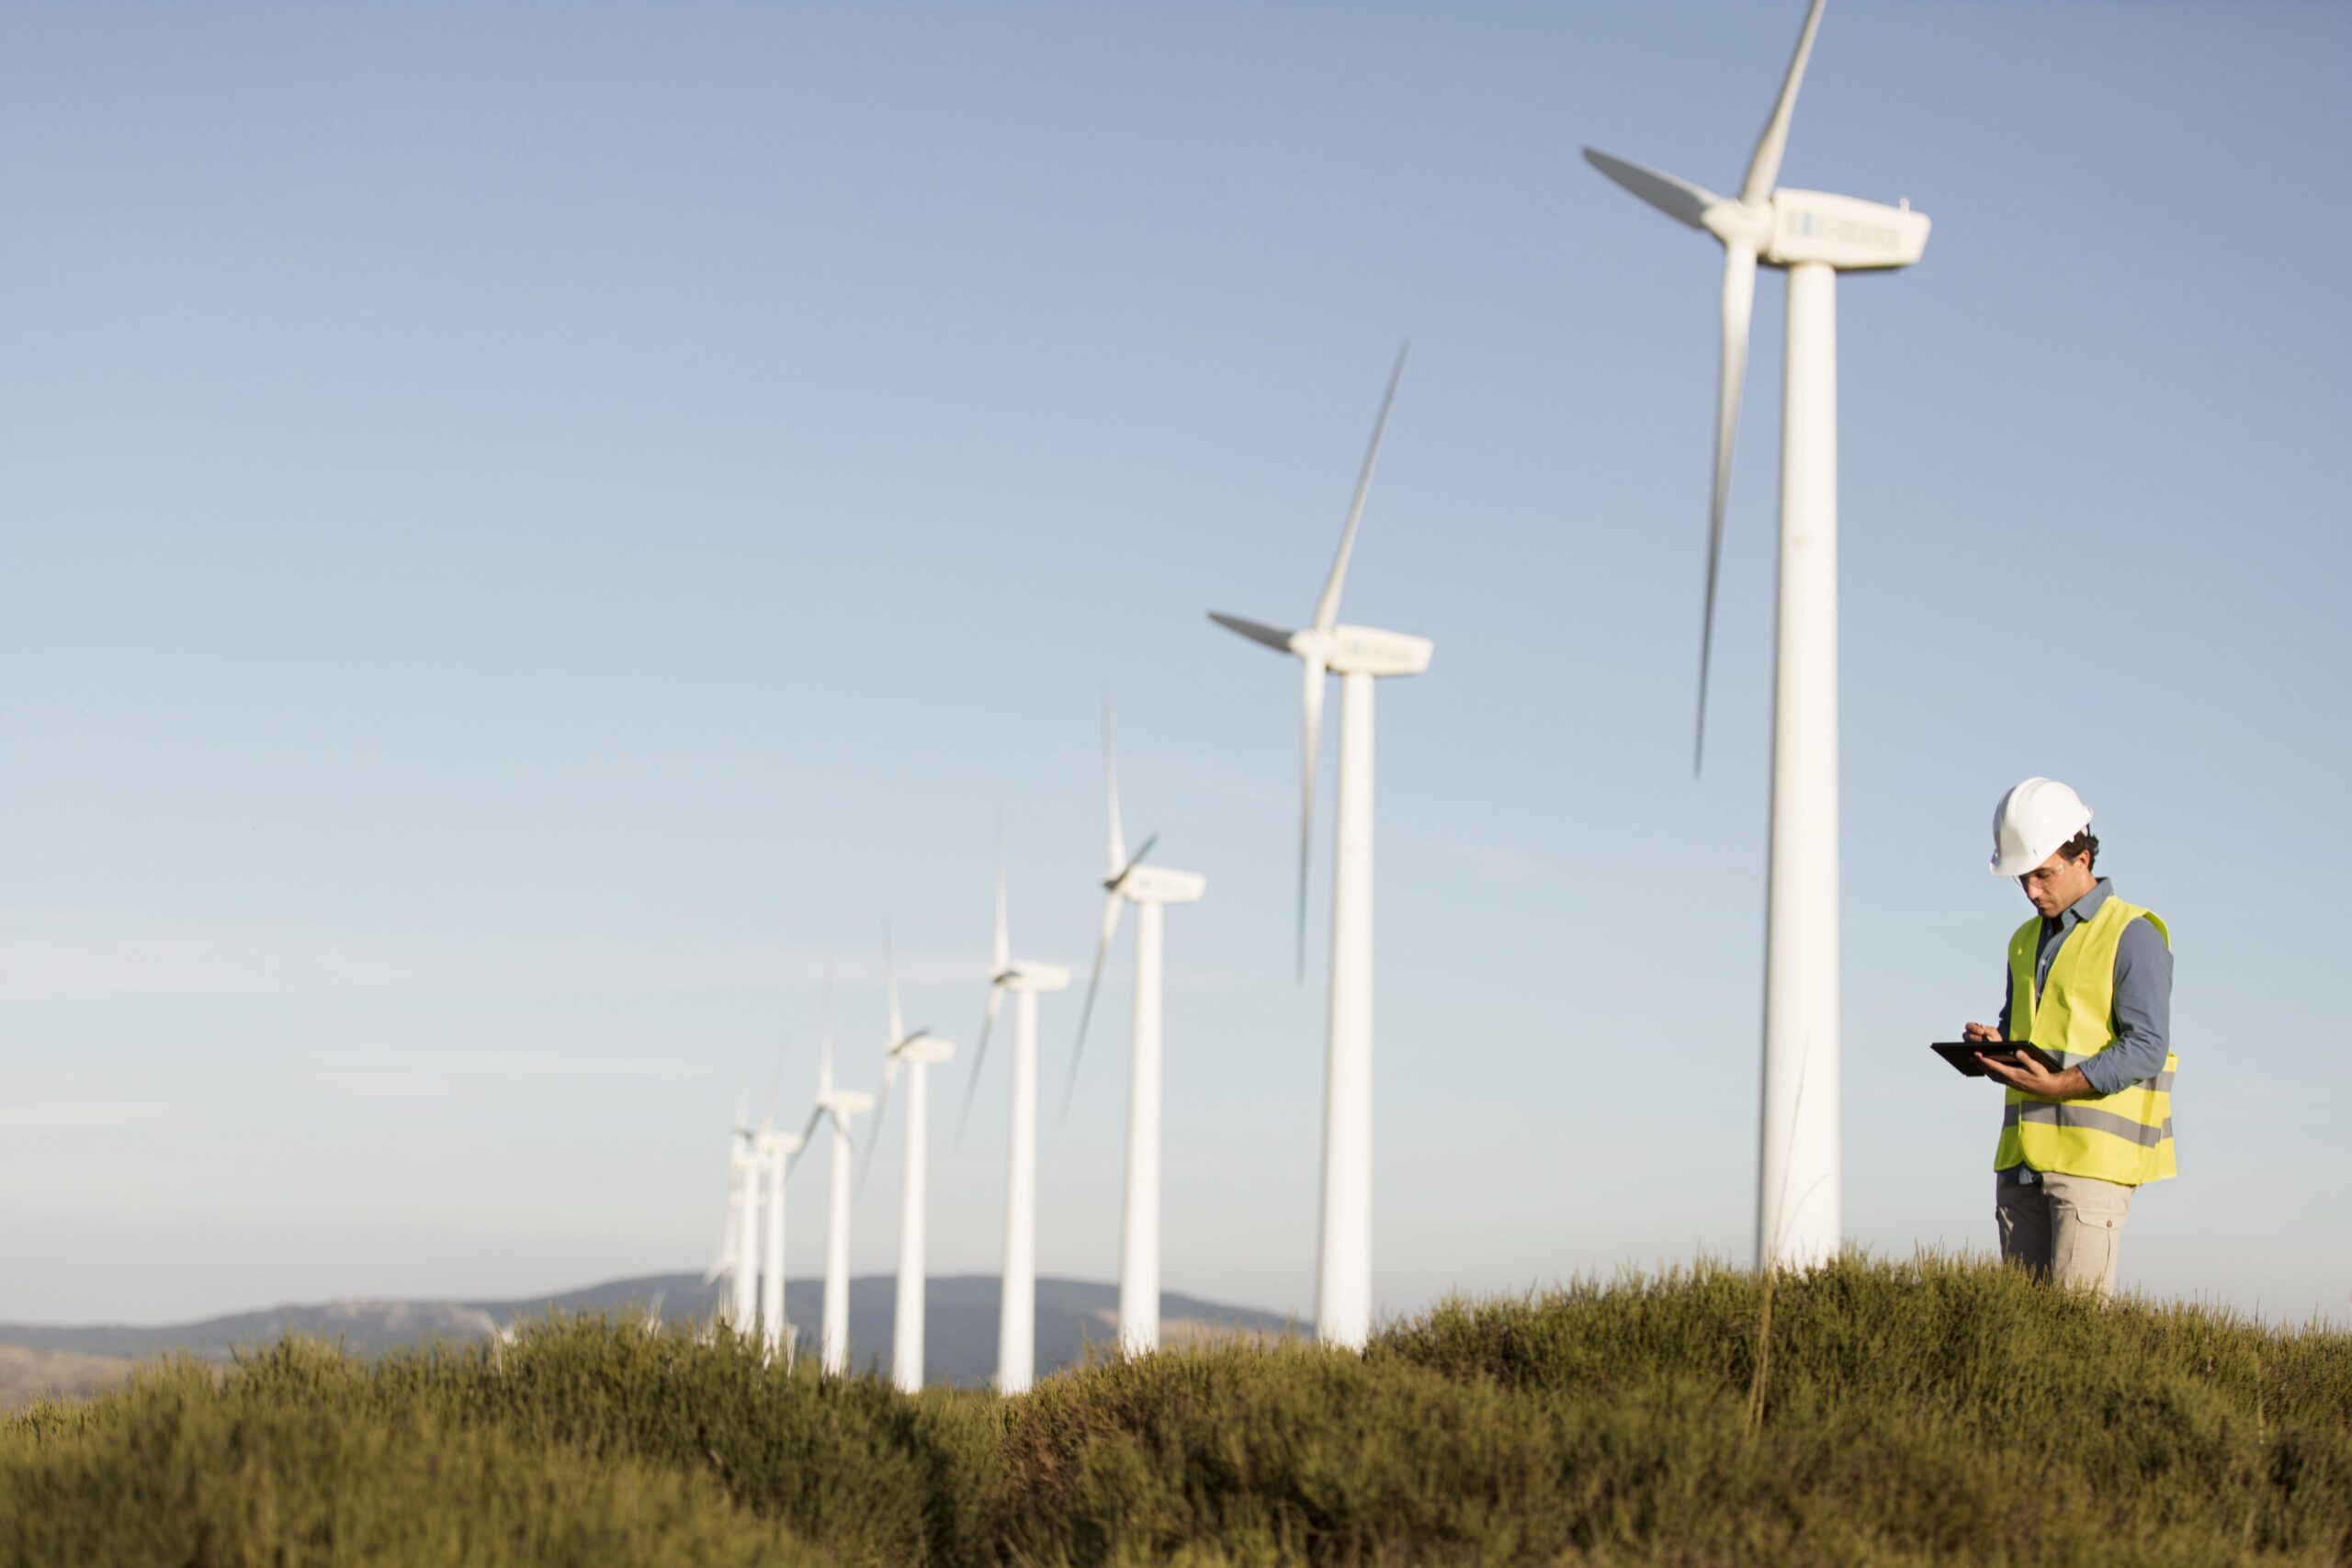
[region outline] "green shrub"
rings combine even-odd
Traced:
[[[724,1490],[706,1474],[630,1460],[598,1461],[568,1448],[531,1443],[494,1425],[451,1423],[417,1409],[367,1408],[364,1371],[321,1348],[289,1343],[222,1380],[209,1368],[186,1362],[140,1376],[132,1386],[81,1406],[49,1405],[10,1423],[0,1443],[0,1556],[14,1563],[232,1565],[294,1563],[541,1564],[648,1562],[700,1565],[819,1563],[826,1559],[797,1548],[783,1527],[732,1506]]]
[[[754,1346],[591,1320],[539,1324],[511,1345],[359,1360],[290,1342],[221,1371],[181,1363],[85,1404],[50,1404],[0,1425],[0,1539],[10,1562],[938,1563],[2166,1562],[2352,1561],[2352,1335],[2267,1330],[2221,1312],[2073,1297],[1984,1263],[1926,1258],[1897,1267],[1853,1259],[1771,1282],[1719,1267],[1488,1303],[1449,1303],[1380,1337],[1363,1357],[1285,1342],[1175,1350],[1052,1377],[1021,1399],[940,1389],[910,1399],[871,1376],[834,1381],[768,1365]]]
[[[756,1345],[723,1332],[711,1342],[589,1318],[537,1325],[512,1348],[388,1359],[372,1377],[377,1398],[435,1408],[451,1418],[495,1425],[526,1440],[713,1472],[735,1502],[840,1554],[843,1562],[902,1564],[969,1562],[984,1548],[988,1521],[980,1511],[1001,1422],[1001,1403],[985,1394],[938,1389],[910,1399],[876,1376],[826,1380],[805,1359],[790,1371],[768,1363]]]

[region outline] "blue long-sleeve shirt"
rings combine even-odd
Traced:
[[[2133,919],[2123,931],[2115,958],[2113,983],[2113,1043],[2078,1065],[2090,1087],[2101,1097],[2154,1077],[2162,1068],[2169,1049],[2169,1003],[2174,957],[2162,933],[2146,920]],[[2046,986],[2049,969],[2068,933],[2096,914],[2112,894],[2111,879],[2100,878],[2092,889],[2054,919],[2044,919],[2037,953],[2036,991]],[[2005,980],[2005,998],[1999,1017],[2002,1036],[2009,1039],[2014,987]]]

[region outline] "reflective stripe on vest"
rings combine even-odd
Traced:
[[[2177,1174],[2169,1098],[2178,1059],[2169,1051],[2160,1074],[2102,1098],[2054,1101],[2011,1089],[2007,1092],[1995,1168],[2007,1169],[2022,1162],[2039,1170],[2136,1186]],[[2159,917],[2110,895],[2095,915],[2067,933],[2052,963],[2045,988],[2035,986],[2041,919],[2037,915],[2019,928],[2009,942],[2012,1036],[2031,1042],[2060,1060],[2062,1068],[2078,1066],[2114,1043],[2114,963],[2122,935],[2133,919],[2147,919],[2169,944],[2169,932]],[[2015,1029],[2018,1019],[2030,1021],[2024,1033]]]

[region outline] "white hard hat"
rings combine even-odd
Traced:
[[[1994,874],[2010,877],[2021,876],[2034,870],[2088,825],[2093,814],[2071,787],[2061,783],[2038,776],[2022,781],[2004,795],[1996,809],[1993,825],[1995,852],[1989,866]]]

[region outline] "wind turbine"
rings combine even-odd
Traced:
[[[1372,435],[1337,555],[1308,628],[1289,632],[1213,611],[1210,618],[1253,641],[1299,658],[1303,667],[1304,760],[1298,919],[1300,967],[1303,977],[1307,861],[1326,672],[1340,675],[1342,705],[1337,811],[1332,942],[1317,1282],[1317,1336],[1321,1342],[1361,1349],[1369,1338],[1372,1309],[1371,1227],[1371,1039],[1373,887],[1374,680],[1425,671],[1434,649],[1429,638],[1337,623],[1344,578],[1389,413],[1408,355],[1400,349]]]
[[[810,1118],[801,1136],[803,1151],[821,1122],[831,1122],[828,1225],[820,1332],[820,1368],[825,1374],[837,1376],[846,1372],[848,1357],[848,1258],[851,1188],[852,1119],[873,1108],[874,1097],[865,1093],[835,1089],[832,1079],[833,1040],[829,1011],[820,1044],[819,1090]]]
[[[770,1095],[759,1129],[752,1136],[752,1155],[765,1181],[765,1236],[760,1261],[760,1320],[763,1344],[770,1357],[782,1353],[788,1366],[795,1348],[785,1318],[786,1185],[792,1159],[803,1145],[804,1138],[774,1128],[774,1112],[782,1086],[785,1063],[781,1050]],[[824,996],[824,1030],[831,1033],[831,978],[827,973]]]
[[[1067,1115],[1106,953],[1125,902],[1138,908],[1117,1338],[1123,1354],[1140,1355],[1159,1348],[1162,1034],[1162,909],[1166,905],[1197,902],[1205,892],[1205,878],[1198,874],[1141,864],[1156,839],[1148,839],[1132,859],[1126,854],[1121,821],[1110,708],[1104,705],[1104,750],[1108,817],[1108,849],[1101,929],[1072,1056],[1062,1111]]]
[[[1840,1239],[1835,276],[1840,271],[1897,268],[1920,259],[1930,225],[1923,214],[1846,197],[1776,186],[1793,108],[1823,8],[1813,0],[1783,83],[1736,198],[1587,148],[1584,156],[1606,175],[1677,220],[1713,235],[1725,248],[1722,344],[1694,762],[1702,754],[1713,618],[1732,454],[1736,434],[1758,265],[1784,268],[1788,280],[1781,490],[1763,1077],[1756,1242],[1758,1267],[1815,1264],[1835,1256]]]
[[[755,1134],[748,1123],[748,1093],[741,1099],[729,1136],[729,1179],[726,1216],[718,1256],[704,1278],[706,1284],[723,1279],[726,1282],[719,1310],[738,1334],[750,1335],[756,1320],[760,1160],[755,1149]]]
[[[785,1319],[785,1267],[786,1186],[791,1157],[804,1145],[802,1136],[777,1131],[765,1122],[752,1140],[753,1162],[765,1179],[765,1237],[760,1262],[760,1321],[763,1345],[770,1355],[784,1354],[788,1363],[793,1350]]]
[[[966,1094],[963,1117],[967,1121],[1003,993],[1012,992],[1016,999],[997,1383],[1000,1393],[1023,1393],[1033,1384],[1035,1356],[1036,1139],[1036,998],[1040,994],[1061,991],[1069,986],[1071,973],[1061,965],[1011,959],[1002,829],[999,819],[994,940],[986,1016]]]
[[[924,1381],[928,1068],[951,1059],[956,1047],[919,1028],[910,1032],[902,1024],[888,926],[885,924],[885,963],[888,1011],[884,1077],[859,1185],[871,1166],[888,1103],[892,1085],[902,1065],[907,1071],[906,1123],[892,1359],[893,1383],[907,1393],[920,1392]]]

